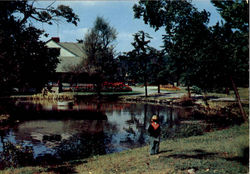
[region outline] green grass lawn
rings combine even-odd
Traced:
[[[223,97],[230,98],[235,98],[235,95],[233,90],[230,90],[229,93],[229,95],[228,95],[224,93],[220,93],[210,92],[206,95],[208,96],[221,97],[225,98]],[[238,91],[241,99],[245,100],[249,100],[249,88],[238,88]],[[186,87],[182,87],[180,88],[181,90],[176,91],[170,90],[166,90],[162,89],[161,91],[166,91],[174,93],[187,93],[187,91]]]
[[[27,167],[3,170],[1,173],[45,173],[53,173],[62,172],[90,174],[108,174],[115,173],[120,174],[124,173],[133,174],[145,173],[152,174],[171,173],[184,174],[190,169],[194,169],[196,174],[203,173],[212,174],[210,173],[231,174],[244,174],[248,173],[249,145],[249,127],[248,122],[240,126],[235,126],[231,128],[215,132],[207,133],[201,136],[195,136],[187,138],[172,139],[161,142],[160,147],[160,154],[152,156],[149,155],[148,150],[148,146],[111,154],[100,156],[96,156],[81,160],[68,162],[60,165],[52,166],[47,166]]]
[[[249,100],[249,88],[238,88],[238,91],[241,99],[244,100]],[[221,93],[208,93],[208,96],[213,96],[224,97],[235,98],[235,95],[233,90],[230,90],[229,95]]]
[[[196,173],[234,173],[236,174],[248,172],[248,159],[246,150],[249,146],[248,129],[248,125],[245,124],[241,126],[236,126],[226,130],[210,133],[200,136],[165,141],[161,143],[161,153],[156,156],[148,156],[148,146],[146,147],[136,149],[119,153],[89,159],[86,164],[76,166],[76,171],[80,173],[89,173],[87,172],[103,174],[108,173],[157,173],[187,173],[187,169],[195,169]]]

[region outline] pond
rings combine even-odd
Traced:
[[[153,114],[159,115],[160,121],[163,128],[173,129],[174,132],[175,125],[178,125],[180,115],[184,115],[190,112],[189,109],[168,107],[163,105],[158,105],[129,103],[109,102],[69,101],[65,102],[17,101],[11,113],[14,118],[18,120],[17,123],[4,130],[0,130],[1,141],[0,142],[0,168],[11,166],[20,166],[31,165],[31,161],[35,164],[52,164],[75,159],[80,159],[95,155],[101,155],[125,150],[146,145],[148,142],[147,128],[149,125],[150,119]]]

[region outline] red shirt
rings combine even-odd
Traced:
[[[149,127],[148,130],[150,136],[157,138],[160,136],[160,131],[161,131],[159,123],[156,122],[152,122]]]

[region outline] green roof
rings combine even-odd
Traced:
[[[56,72],[68,72],[73,71],[74,67],[75,67],[82,62],[81,61],[84,56],[83,44],[82,43],[64,42],[59,42],[61,43],[56,43],[59,45],[76,56],[77,57],[59,57],[59,59],[60,63],[58,65],[56,69]]]
[[[75,56],[69,57],[64,57],[62,56],[58,57],[59,61],[60,61],[57,66],[56,71],[57,72],[70,72],[74,71],[75,67],[81,63],[83,58],[84,58],[85,53],[84,55],[83,45],[82,43],[64,42],[56,42],[52,39],[50,39],[50,40],[45,43],[47,43],[51,41],[55,42],[55,43],[61,47],[74,55]]]
[[[84,55],[83,44],[81,43],[63,42],[59,42],[61,43],[56,43],[72,53],[79,57],[82,57]]]
[[[58,58],[60,62],[61,63],[58,63],[56,70],[56,72],[73,72],[75,68],[76,67],[81,63],[82,59],[82,57],[60,57]]]

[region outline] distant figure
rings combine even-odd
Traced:
[[[161,130],[159,122],[159,119],[157,115],[153,115],[151,119],[151,123],[148,129],[148,131],[150,138],[150,155],[158,154],[159,153],[160,137]]]

